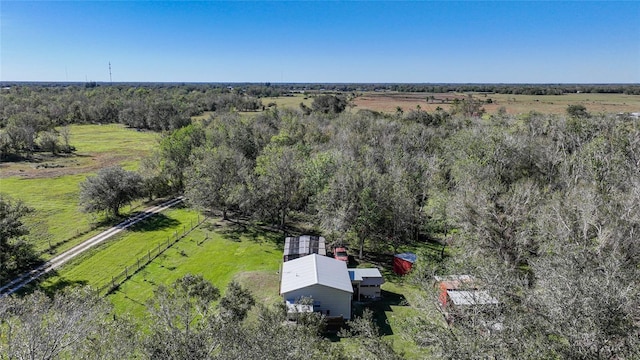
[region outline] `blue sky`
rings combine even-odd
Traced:
[[[640,83],[640,1],[496,1],[492,2],[474,1],[293,1],[287,2],[265,1],[172,1],[2,1],[0,5],[0,81],[109,81],[108,65],[111,61],[113,81],[175,82],[296,82],[479,83]]]

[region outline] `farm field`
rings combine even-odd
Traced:
[[[540,95],[482,94],[474,93],[473,97],[482,100],[492,99],[492,104],[482,104],[488,114],[497,113],[499,108],[504,107],[507,113],[512,114],[527,113],[533,111],[549,114],[565,114],[567,106],[580,104],[585,106],[589,112],[598,113],[640,112],[640,96],[636,95],[614,94],[590,94]],[[361,94],[352,101],[355,106],[352,110],[367,109],[387,113],[395,113],[398,106],[405,111],[414,110],[419,106],[422,110],[433,112],[439,107],[445,110],[449,110],[450,106],[449,102],[456,98],[461,99],[465,98],[468,94],[458,93],[408,93],[386,92],[377,93],[370,92]]]
[[[488,114],[495,114],[503,106],[508,114],[528,113],[532,111],[548,114],[565,114],[568,105],[584,105],[590,113],[601,113],[640,112],[640,96],[636,95],[592,93],[581,93],[558,95],[524,95],[476,93],[470,93],[474,98],[485,101],[491,98],[491,103],[482,104]],[[396,112],[398,107],[405,111],[415,110],[419,106],[423,111],[433,112],[440,108],[446,111],[450,109],[450,102],[457,98],[461,100],[467,97],[469,93],[421,93],[389,92],[367,92],[357,93],[351,102],[354,106],[348,110],[352,112],[356,112],[362,109],[371,110],[391,114]],[[274,102],[277,106],[298,109],[301,102],[310,107],[313,102],[313,95],[295,94],[290,96],[260,98],[264,106]],[[193,119],[209,117],[208,113]],[[352,93],[346,93],[342,95],[352,95]],[[250,115],[255,113],[245,113]]]
[[[68,249],[99,231],[95,226],[96,219],[91,215],[81,212],[78,204],[79,194],[79,184],[89,175],[95,174],[99,169],[118,164],[128,169],[136,169],[140,160],[151,151],[156,142],[156,134],[149,132],[138,132],[119,125],[73,125],[71,129],[71,143],[77,150],[75,154],[67,156],[56,156],[37,154],[33,161],[24,161],[13,163],[0,163],[0,192],[22,201],[34,210],[26,219],[26,224],[29,228],[37,250],[42,252],[45,260],[53,255]],[[122,209],[124,214],[136,210],[140,203],[135,203]],[[51,254],[45,251],[53,247]]]

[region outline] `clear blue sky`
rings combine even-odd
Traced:
[[[108,65],[111,61],[113,81],[177,82],[298,82],[559,83],[640,83],[640,1],[531,1],[462,1],[330,1],[280,2],[272,1],[232,2],[210,1],[70,1],[2,1],[0,5],[0,81],[109,81]]]

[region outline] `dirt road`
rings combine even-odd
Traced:
[[[39,267],[13,280],[7,284],[0,287],[0,298],[12,294],[33,281],[58,268],[77,256],[91,248],[107,240],[114,235],[147,218],[165,210],[183,201],[183,197],[179,197],[167,201],[155,206],[148,208],[136,215],[87,240],[65,252],[58,255],[53,258]]]

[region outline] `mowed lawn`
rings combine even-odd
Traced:
[[[94,223],[99,219],[92,215],[81,212],[79,201],[79,184],[102,168],[116,165],[120,165],[128,169],[137,169],[140,160],[150,152],[157,142],[157,134],[149,132],[140,132],[117,125],[73,125],[71,129],[70,143],[76,147],[76,153],[70,156],[41,156],[29,162],[2,163],[0,174],[0,192],[21,201],[34,210],[24,221],[31,231],[31,237],[37,250],[44,252],[52,245],[54,254],[65,250],[99,232]],[[132,208],[127,206],[123,210],[123,214],[129,212]],[[46,253],[42,257],[49,258],[52,254]]]
[[[168,285],[187,273],[201,274],[223,292],[230,281],[234,280],[251,289],[258,302],[272,302],[278,299],[279,268],[282,260],[281,233],[257,231],[232,224],[221,226],[213,219],[209,219],[150,263],[124,283],[120,288],[109,296],[119,314],[130,314],[140,319],[145,311],[145,302],[153,296],[153,290],[160,284]],[[151,219],[136,230],[129,230],[59,269],[55,275],[42,282],[41,286],[46,290],[55,290],[74,285],[88,285],[96,289],[111,282],[111,278],[122,272],[125,267],[136,264],[138,258],[145,258],[149,251],[164,243],[177,232],[181,234],[198,220],[198,213],[188,209],[171,209]]]
[[[109,297],[114,305],[117,313],[127,313],[139,318],[145,311],[145,304],[153,295],[154,289],[161,284],[169,285],[186,274],[202,274],[205,279],[211,282],[223,292],[231,281],[235,279],[242,285],[250,289],[258,303],[272,302],[278,299],[279,268],[282,260],[282,249],[273,241],[281,236],[273,233],[232,235],[211,226],[211,221],[208,226],[204,224],[172,247],[125,283]]]
[[[166,244],[168,239],[174,238],[176,232],[183,233],[184,228],[196,223],[199,216],[197,212],[185,209],[171,209],[145,220],[131,227],[75,259],[58,270],[56,275],[50,277],[42,282],[41,286],[45,289],[49,290],[61,288],[71,284],[82,284],[98,288],[109,283],[112,277],[123,271],[125,267],[135,264],[138,258],[145,257],[149,251],[164,243]]]

